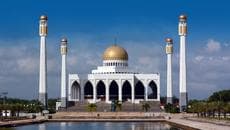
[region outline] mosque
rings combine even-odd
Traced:
[[[70,102],[95,103],[102,102],[106,104],[110,104],[114,101],[127,102],[133,104],[139,104],[144,101],[149,102],[155,104],[159,104],[160,100],[160,73],[154,73],[146,74],[134,71],[129,68],[128,60],[129,58],[128,52],[122,47],[115,44],[110,46],[106,49],[102,55],[103,62],[101,66],[97,66],[97,68],[92,70],[90,74],[71,74],[67,75],[67,69],[66,64],[67,60],[67,39],[64,37],[61,41],[60,51],[62,60],[61,65],[61,100],[57,106],[61,108],[66,108]],[[187,25],[187,15],[180,15],[179,18],[178,30],[178,34],[180,38],[180,60],[179,75],[180,107],[180,111],[184,111],[187,106],[188,94],[187,96],[186,75],[186,47]],[[39,89],[39,100],[44,106],[47,110],[47,69],[46,46],[46,38],[48,31],[48,24],[47,26],[48,17],[43,15],[40,18],[39,30],[40,40],[40,56]],[[171,38],[167,38],[166,41],[167,69],[167,103],[172,103],[172,61],[173,47],[172,45],[173,41]]]
[[[92,70],[90,74],[83,75],[75,74],[69,74],[68,98],[69,101],[81,101],[85,100],[91,103],[94,103],[102,101],[108,103],[114,100],[118,100],[123,102],[125,101],[133,103],[138,103],[141,101],[160,101],[160,77],[159,73],[146,74],[138,73],[129,69],[128,62],[128,55],[127,51],[123,48],[117,45],[112,45],[105,50],[102,56],[103,60],[102,66],[98,66],[97,69]]]

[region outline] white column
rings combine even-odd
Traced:
[[[65,102],[63,101],[62,107],[66,107],[66,102],[67,98],[66,94],[67,96],[66,92],[67,94],[66,81],[66,55],[62,55],[62,63],[61,67],[62,65],[61,72],[61,99],[64,100],[65,100]]]
[[[62,55],[62,63],[61,67],[62,65],[61,74],[61,97],[66,97],[66,55]]]
[[[118,100],[121,101],[122,101],[122,87],[121,80],[119,80],[119,84],[118,89],[119,93],[118,91]]]
[[[172,54],[167,54],[167,99],[168,97],[167,103],[171,103],[172,105]]]
[[[81,96],[81,100],[79,101],[84,101],[85,99],[84,94],[85,96],[84,92],[84,88],[85,82],[84,84],[83,80],[79,80],[80,85],[80,89],[81,93],[80,92]]]
[[[132,96],[131,94],[132,102],[133,103],[134,103],[135,97],[135,91],[134,87],[135,89],[134,81],[133,79],[132,83],[131,92]]]
[[[93,102],[96,103],[97,97],[96,84],[94,80],[93,89]]]
[[[173,103],[172,100],[172,58],[173,48],[172,43],[173,45],[173,40],[170,38],[166,38],[166,44],[167,42],[166,46],[167,62],[167,103],[173,104],[171,103]]]
[[[146,83],[144,87],[145,88],[144,92],[145,90],[144,95],[145,93],[144,97],[145,99],[143,100],[148,101],[148,85]]]
[[[47,28],[47,20],[48,20],[47,16],[42,15],[40,18],[39,30],[40,40],[40,62],[39,79],[39,101],[44,105],[44,109],[47,109],[47,78],[46,79],[47,75],[47,67],[46,50],[46,38],[48,29]]]
[[[186,53],[185,40],[185,36],[180,36],[180,75],[179,80],[180,78],[180,85],[179,83],[180,87],[180,92],[186,92],[186,55],[185,57]]]
[[[68,96],[67,94],[68,98],[69,99],[66,99],[71,101],[72,97],[71,99],[71,83],[72,85],[71,79],[68,79],[68,86],[67,84],[68,88],[67,90],[68,92]]]
[[[45,36],[41,36],[40,41],[41,39],[40,44],[40,65],[39,80],[39,94],[46,94],[44,95],[42,96],[45,96],[47,94],[47,77],[46,79],[47,74],[47,70],[46,55],[46,41]],[[46,103],[43,101],[47,99],[42,99],[40,100],[43,104],[44,102],[44,106]],[[45,97],[40,97],[40,98],[44,98]],[[39,95],[41,96],[43,95],[41,95]]]
[[[61,107],[65,107],[63,108],[67,107],[67,88],[66,84],[67,86],[66,77],[66,63],[67,47],[67,40],[68,39],[65,38],[61,39],[61,44],[60,51],[62,59],[61,60]],[[77,89],[75,88],[73,89],[72,90],[72,94],[75,94],[73,95],[72,96],[72,97],[76,97],[75,89]]]
[[[157,90],[157,94],[158,92],[157,96],[157,100],[160,101],[160,74],[158,74],[157,87],[158,85]]]
[[[179,18],[179,26],[178,30],[180,38],[180,71],[179,78],[180,94],[180,111],[185,111],[183,110],[187,108],[187,103],[188,97],[187,99],[186,82],[186,41],[187,29],[187,25],[186,20],[187,22],[187,17],[185,15],[181,15]]]
[[[66,55],[62,55],[62,63],[61,67],[62,65],[61,74],[61,97],[66,97]]]
[[[47,70],[46,63],[46,50],[45,52],[46,45],[45,40],[45,36],[42,36],[40,39],[40,71],[39,75],[40,73],[39,80],[39,92],[42,93],[46,93],[46,68]]]
[[[106,80],[106,98],[105,96],[106,100],[106,103],[109,103],[109,88],[108,84],[110,84],[108,82],[110,81]]]

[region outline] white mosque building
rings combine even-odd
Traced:
[[[98,66],[97,69],[92,70],[90,74],[81,75],[77,74],[69,74],[68,85],[68,101],[86,101],[90,103],[102,102],[109,103],[115,100],[125,102],[125,101],[133,103],[140,103],[140,101],[160,101],[160,74],[158,73],[144,74],[135,72],[129,69],[128,62],[128,55],[127,51],[123,48],[117,45],[112,45],[106,49],[102,56],[103,60],[102,66]]]
[[[61,102],[58,102],[57,106],[64,108],[68,107],[67,106],[68,102],[84,102],[93,103],[102,102],[110,104],[113,101],[127,102],[134,103],[138,104],[143,101],[149,101],[159,103],[160,101],[160,74],[158,73],[143,74],[129,69],[128,62],[128,55],[127,51],[123,48],[117,45],[112,45],[106,49],[102,56],[103,60],[102,66],[98,66],[97,69],[92,70],[90,74],[69,74],[67,79],[67,70],[66,66],[67,52],[67,39],[65,38],[61,40],[61,54],[62,58],[61,71]],[[179,73],[180,103],[180,111],[184,111],[186,109],[188,100],[186,73],[186,47],[187,25],[187,15],[179,15],[178,33],[180,37],[180,69]],[[39,27],[40,43],[40,59],[39,82],[39,100],[44,106],[47,110],[47,78],[46,80],[47,72],[46,43],[46,37],[48,33],[48,17],[44,15],[40,17]],[[173,43],[171,38],[166,39],[167,69],[167,103],[172,103],[172,56],[173,50],[172,43]]]

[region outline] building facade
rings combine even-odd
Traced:
[[[89,74],[69,74],[68,85],[68,101],[85,101],[90,103],[94,103],[102,101],[108,103],[110,103],[115,100],[125,102],[125,101],[133,103],[140,103],[140,101],[160,101],[160,74],[156,73],[146,74],[135,72],[129,69],[128,62],[128,55],[127,51],[123,48],[117,45],[113,45],[108,47],[103,54],[103,65],[98,67]]]

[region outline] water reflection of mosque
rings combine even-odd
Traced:
[[[128,122],[130,123],[125,122],[121,123],[123,122],[116,123],[118,122],[103,122],[103,124],[96,122],[88,124],[86,122],[84,123],[81,122],[80,124],[78,121],[79,125],[81,125],[87,127],[87,125],[92,125],[88,128],[90,128],[90,130],[97,130],[99,129],[104,130],[108,129],[109,130],[117,130],[117,128],[113,126],[116,124],[117,127],[121,126],[124,128],[119,130],[153,130],[160,130],[164,129],[165,130],[169,130],[173,128],[169,125],[170,124],[159,122]],[[73,127],[78,123],[76,122],[60,122],[59,125],[51,125],[47,123],[39,124],[38,125],[38,130],[69,130],[69,127],[71,130],[74,129],[74,130],[77,128]],[[177,128],[175,128],[175,130],[180,130]]]

